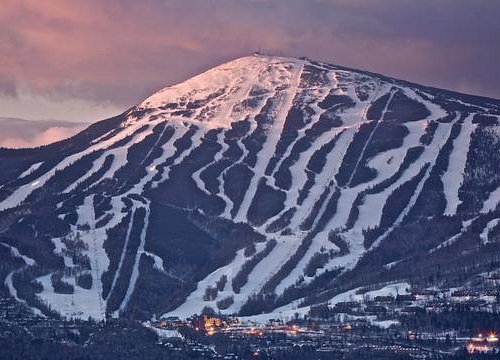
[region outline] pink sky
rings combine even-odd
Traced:
[[[0,0],[0,116],[81,121],[94,121],[127,109],[159,88],[184,79],[205,69],[232,58],[248,54],[259,48],[271,53],[295,56],[305,56],[338,64],[370,70],[420,83],[471,93],[500,98],[500,41],[499,2],[486,0],[446,0],[424,1],[402,0],[246,0],[166,0],[76,1]]]

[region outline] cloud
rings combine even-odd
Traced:
[[[8,117],[30,119],[43,119],[48,117],[56,119],[65,119],[66,121],[87,122],[92,122],[110,117],[123,112],[123,109],[104,99],[100,101],[75,97],[51,96],[50,94],[44,96],[25,89],[17,89],[16,97],[10,96],[0,97],[0,103],[1,115]]]
[[[0,133],[0,147],[17,148],[34,147],[49,144],[72,136],[85,128],[87,124],[69,122],[53,121],[32,121],[9,118],[0,118],[0,126],[2,130]]]
[[[422,83],[500,98],[500,70],[496,61],[500,56],[500,23],[497,18],[500,11],[500,2],[485,0],[449,0],[427,1],[399,0],[250,0],[246,1],[224,0],[142,0],[103,1],[97,0],[76,1],[0,0],[0,96],[13,97],[21,89],[26,89],[64,107],[64,99],[78,99],[97,104],[107,102],[118,108],[125,109],[146,97],[154,90],[179,81],[226,60],[250,53],[259,48],[271,53],[309,57],[349,66],[362,68]],[[51,116],[47,109],[45,117]]]

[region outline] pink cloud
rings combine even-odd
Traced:
[[[35,147],[48,144],[71,137],[83,129],[84,128],[72,128],[54,127],[45,130],[31,139],[27,139],[22,137],[12,137],[4,138],[0,139],[0,147],[15,148],[20,148]]]
[[[0,147],[16,148],[33,147],[45,145],[68,138],[83,130],[88,125],[78,123],[47,121],[31,121],[16,119],[0,118],[0,126],[3,130],[0,134]]]

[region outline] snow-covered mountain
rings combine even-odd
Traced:
[[[187,316],[211,308],[219,312],[246,315],[304,312],[312,305],[326,302],[338,294],[363,286],[406,281],[418,286],[459,286],[478,274],[500,267],[500,126],[500,102],[416,85],[375,74],[308,60],[254,55],[231,61],[177,85],[167,87],[118,117],[98,122],[72,138],[38,149],[0,150],[0,267],[1,291],[44,313],[55,311],[65,316],[102,318],[123,313],[142,318],[164,314]]]

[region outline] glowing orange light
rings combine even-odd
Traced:
[[[486,342],[492,342],[490,343],[497,342],[499,341],[497,334],[493,332],[491,332],[488,336],[486,340],[488,341]]]
[[[343,330],[348,331],[352,330],[352,326],[349,324],[345,325],[344,324]]]

